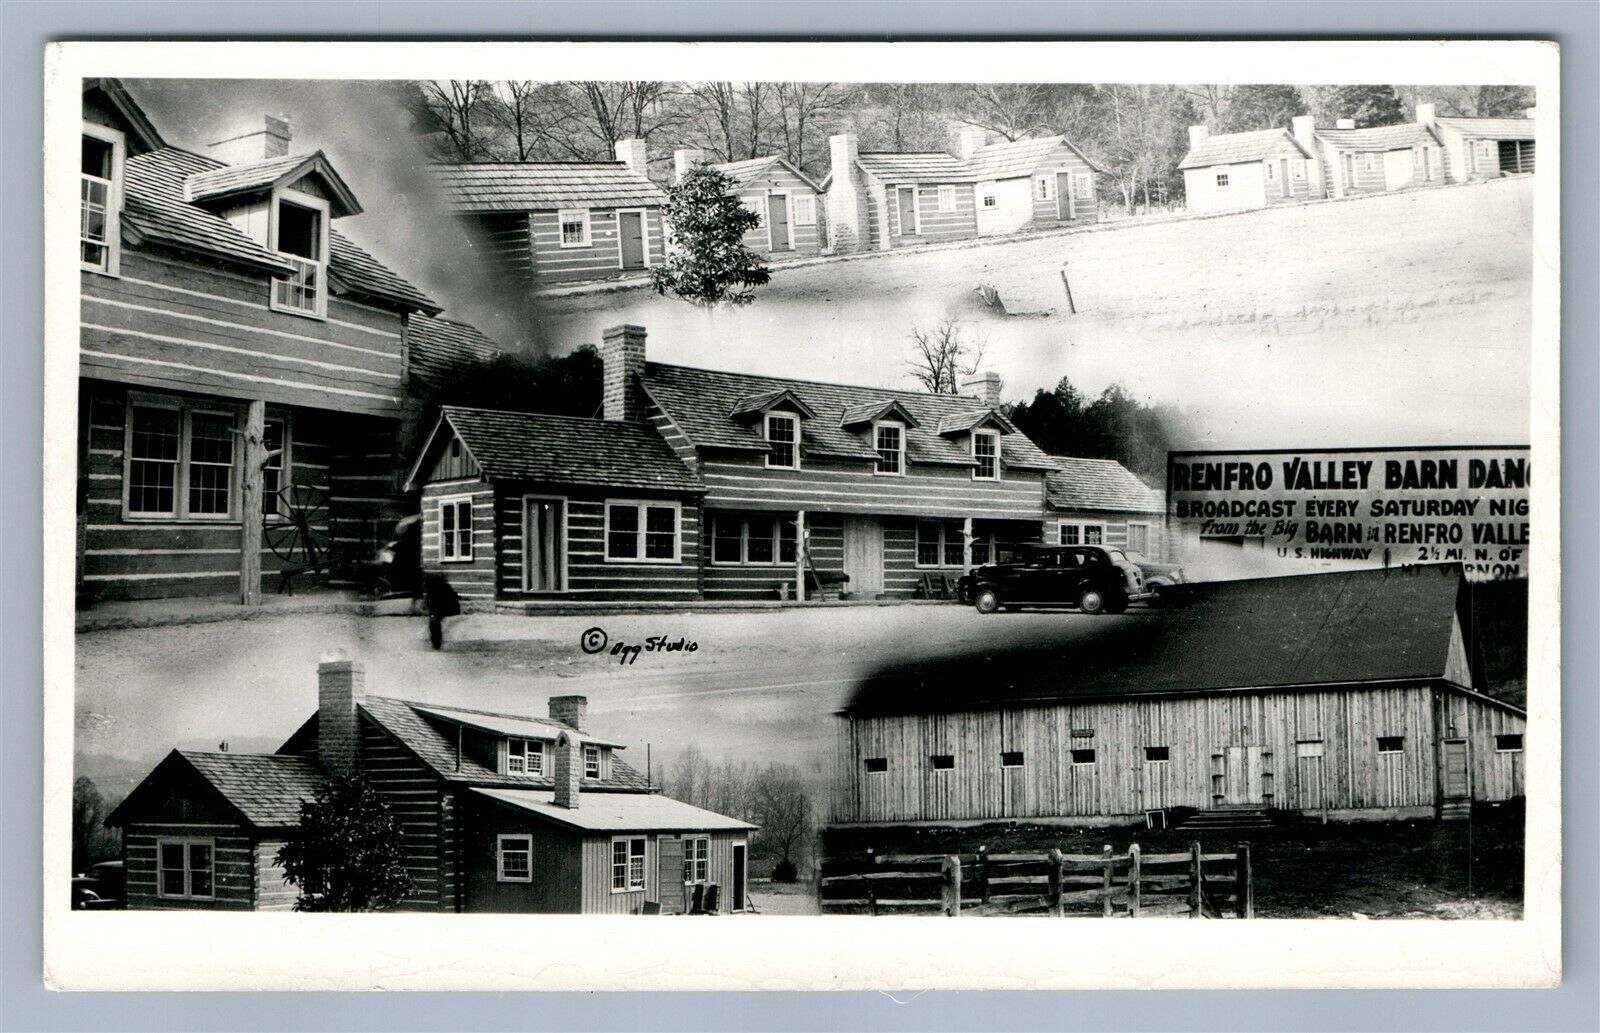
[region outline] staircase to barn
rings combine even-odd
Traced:
[[[1176,828],[1193,832],[1207,832],[1260,830],[1271,828],[1274,823],[1268,808],[1264,806],[1242,805],[1220,806],[1210,810],[1197,811]]]

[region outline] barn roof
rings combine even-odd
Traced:
[[[1526,118],[1484,118],[1462,117],[1437,117],[1438,124],[1475,137],[1511,140],[1531,140],[1535,138],[1535,120]]]
[[[1437,137],[1429,127],[1416,123],[1406,123],[1398,125],[1352,129],[1333,129],[1319,128],[1315,130],[1316,136],[1339,148],[1362,151],[1383,151],[1407,149],[1426,143],[1438,143]]]
[[[1046,476],[1046,500],[1050,508],[1061,510],[1094,510],[1145,513],[1165,513],[1165,493],[1151,488],[1120,463],[1109,459],[1094,459],[1052,455],[1059,469]]]
[[[528,789],[474,789],[476,794],[552,822],[585,831],[600,832],[751,831],[758,826],[657,794],[626,794],[580,795],[577,808],[562,807],[554,803],[554,792]]]
[[[461,213],[511,212],[576,208],[648,207],[665,205],[668,196],[652,181],[618,160],[589,162],[523,162],[437,163],[427,167],[451,211]]]
[[[780,155],[770,155],[743,160],[716,164],[711,166],[733,180],[736,186],[741,186],[775,164],[783,166],[814,190],[818,189],[817,184],[799,168]]]
[[[1056,644],[921,658],[868,671],[842,713],[859,716],[950,711],[1051,704],[1091,699],[1129,699],[1273,688],[1322,688],[1402,680],[1443,680],[1465,583],[1459,565],[1448,565],[1326,573],[1198,584],[1188,606],[1116,620],[1086,622]]]
[[[788,379],[647,362],[641,382],[646,391],[697,447],[766,451],[763,429],[731,416],[739,399],[767,392],[790,391],[816,413],[816,418],[801,420],[801,455],[876,461],[877,453],[868,431],[859,424],[842,425],[848,412],[853,418],[895,402],[912,414],[917,425],[906,428],[907,457],[910,462],[972,467],[974,461],[966,442],[942,437],[937,430],[944,417],[989,412],[989,407],[975,399],[958,396]],[[1009,435],[1002,451],[1002,463],[1010,468],[1048,470],[1055,466],[1024,434]]]
[[[106,820],[108,825],[118,826],[141,819],[139,813],[144,805],[142,788],[171,764],[186,768],[208,784],[251,825],[263,830],[298,826],[301,802],[311,800],[326,778],[313,758],[298,755],[262,754],[173,750]]]
[[[1288,130],[1280,128],[1209,136],[1191,149],[1178,166],[1179,170],[1231,164],[1253,162],[1280,155],[1287,149],[1304,158],[1312,157]]]
[[[471,325],[457,320],[424,316],[411,320],[408,327],[409,367],[415,378],[438,387],[474,364],[491,361],[503,353],[499,346]]]
[[[410,482],[416,484],[437,443],[445,441],[440,432],[447,427],[462,441],[484,475],[493,480],[515,480],[689,493],[703,490],[696,478],[654,429],[642,423],[446,406],[411,472]]]

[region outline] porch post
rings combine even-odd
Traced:
[[[259,605],[261,598],[261,559],[263,512],[263,468],[265,460],[265,400],[258,399],[249,401],[243,435],[240,552],[240,603],[247,606]]]
[[[963,573],[971,573],[972,565],[973,519],[969,516],[964,518],[962,531],[963,537]]]
[[[808,546],[807,541],[806,518],[805,510],[801,509],[796,512],[796,549],[795,572],[795,595],[797,602],[805,602],[805,573]]]

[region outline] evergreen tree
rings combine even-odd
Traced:
[[[386,803],[360,775],[330,778],[311,801],[302,802],[299,827],[276,855],[276,863],[283,868],[285,881],[301,889],[294,907],[297,911],[332,912],[380,911],[391,909],[411,892],[413,881],[404,864],[401,827]]]
[[[1306,110],[1298,87],[1284,84],[1244,84],[1234,88],[1230,95],[1221,131],[1227,133],[1290,127],[1290,119]]]
[[[1335,88],[1331,102],[1337,118],[1350,118],[1354,120],[1357,128],[1363,128],[1401,124],[1409,120],[1395,87],[1386,85],[1348,85]]]
[[[664,214],[668,225],[667,258],[652,271],[652,284],[659,295],[671,292],[689,302],[704,306],[721,304],[744,305],[753,300],[753,288],[768,283],[771,273],[742,242],[743,235],[760,224],[760,217],[732,194],[733,180],[706,164],[690,168],[671,190]]]

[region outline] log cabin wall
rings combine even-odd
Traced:
[[[256,848],[249,830],[235,821],[197,821],[169,823],[133,823],[124,828],[123,854],[126,868],[126,902],[128,910],[252,910],[256,905]],[[163,895],[158,889],[157,848],[163,840],[209,844],[213,852],[212,893],[202,898]]]
[[[446,800],[451,791],[428,769],[384,730],[363,715],[360,719],[361,738],[360,751],[362,771],[376,792],[383,796],[403,830],[404,865],[414,882],[412,894],[398,905],[397,911],[456,911],[456,824],[453,806]]]
[[[820,253],[824,234],[825,200],[812,186],[780,162],[774,162],[769,168],[743,182],[732,191],[743,201],[761,214],[761,223],[744,234],[741,242],[750,250],[769,257],[812,256]],[[770,197],[788,205],[789,248],[775,248],[769,245],[767,205]],[[810,223],[797,222],[792,198],[811,197],[813,217]]]
[[[562,246],[557,210],[538,210],[527,214],[535,279],[544,284],[642,274],[644,270],[623,268],[618,229],[618,211],[636,211],[640,209],[589,208],[589,243],[582,246]],[[644,211],[644,243],[646,269],[664,262],[665,244],[661,208],[648,206]]]
[[[1114,548],[1127,549],[1136,548],[1130,541],[1129,525],[1139,525],[1145,528],[1144,535],[1148,548],[1142,553],[1147,559],[1166,563],[1168,554],[1166,513],[1132,513],[1117,511],[1089,510],[1052,510],[1043,525],[1042,541],[1046,544],[1062,544],[1062,524],[1077,527],[1080,538],[1079,542],[1067,544],[1083,544],[1082,536],[1084,527],[1101,527],[1103,534],[1101,544]]]

